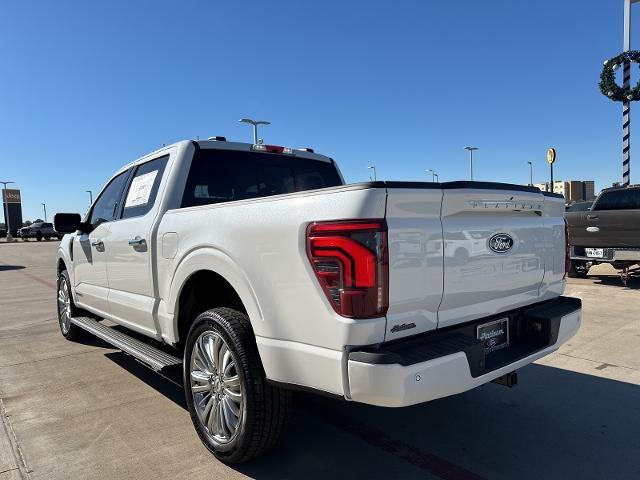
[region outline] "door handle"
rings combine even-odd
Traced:
[[[599,216],[597,215],[587,215],[587,219],[590,220],[598,220],[599,218]]]
[[[146,243],[145,239],[142,238],[138,236],[134,237],[136,238],[130,239],[128,240],[128,244],[135,247],[145,245]]]
[[[91,246],[96,248],[98,249],[104,247],[104,244],[102,240],[96,240],[91,242]]]

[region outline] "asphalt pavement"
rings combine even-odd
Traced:
[[[494,479],[640,479],[640,275],[625,288],[610,266],[593,267],[588,279],[570,280],[566,294],[583,298],[584,322],[578,334],[555,353],[519,371],[519,385],[510,389],[492,383],[459,395],[404,409],[386,409],[297,393],[288,433],[279,447],[257,461],[241,466],[228,466],[217,461],[202,446],[189,420],[181,389],[124,354],[95,338],[79,343],[67,342],[59,333],[55,309],[55,253],[57,242],[0,243],[0,480],[37,479],[202,479],[265,478],[320,479],[429,478],[449,480]]]

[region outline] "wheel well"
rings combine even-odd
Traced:
[[[183,345],[191,324],[200,313],[215,307],[227,307],[246,313],[246,309],[237,293],[230,283],[220,275],[212,271],[204,270],[192,274],[182,288],[178,302],[177,316],[178,336],[177,340],[179,347]]]
[[[59,277],[62,271],[68,270],[67,269],[63,259],[59,258],[57,264],[57,276]]]

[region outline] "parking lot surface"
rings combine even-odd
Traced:
[[[640,278],[632,278],[628,287],[623,287],[614,271],[607,266],[593,267],[589,279],[570,280],[566,294],[583,298],[584,323],[578,334],[557,352],[519,371],[519,384],[511,390],[493,383],[460,395],[404,409],[385,409],[297,393],[289,431],[279,448],[249,465],[229,467],[214,459],[199,442],[184,405],[182,389],[97,339],[72,344],[59,334],[55,308],[55,254],[57,242],[0,244],[0,479],[142,479],[277,478],[332,479],[339,478],[542,479],[640,479]]]

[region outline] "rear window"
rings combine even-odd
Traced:
[[[342,182],[335,167],[332,163],[284,155],[243,151],[229,151],[214,149],[200,149],[195,152],[182,200],[182,208],[187,207],[269,196],[341,185]]]
[[[616,190],[602,193],[598,200],[594,205],[593,210],[617,210],[640,209],[640,188],[632,188],[634,189]]]

